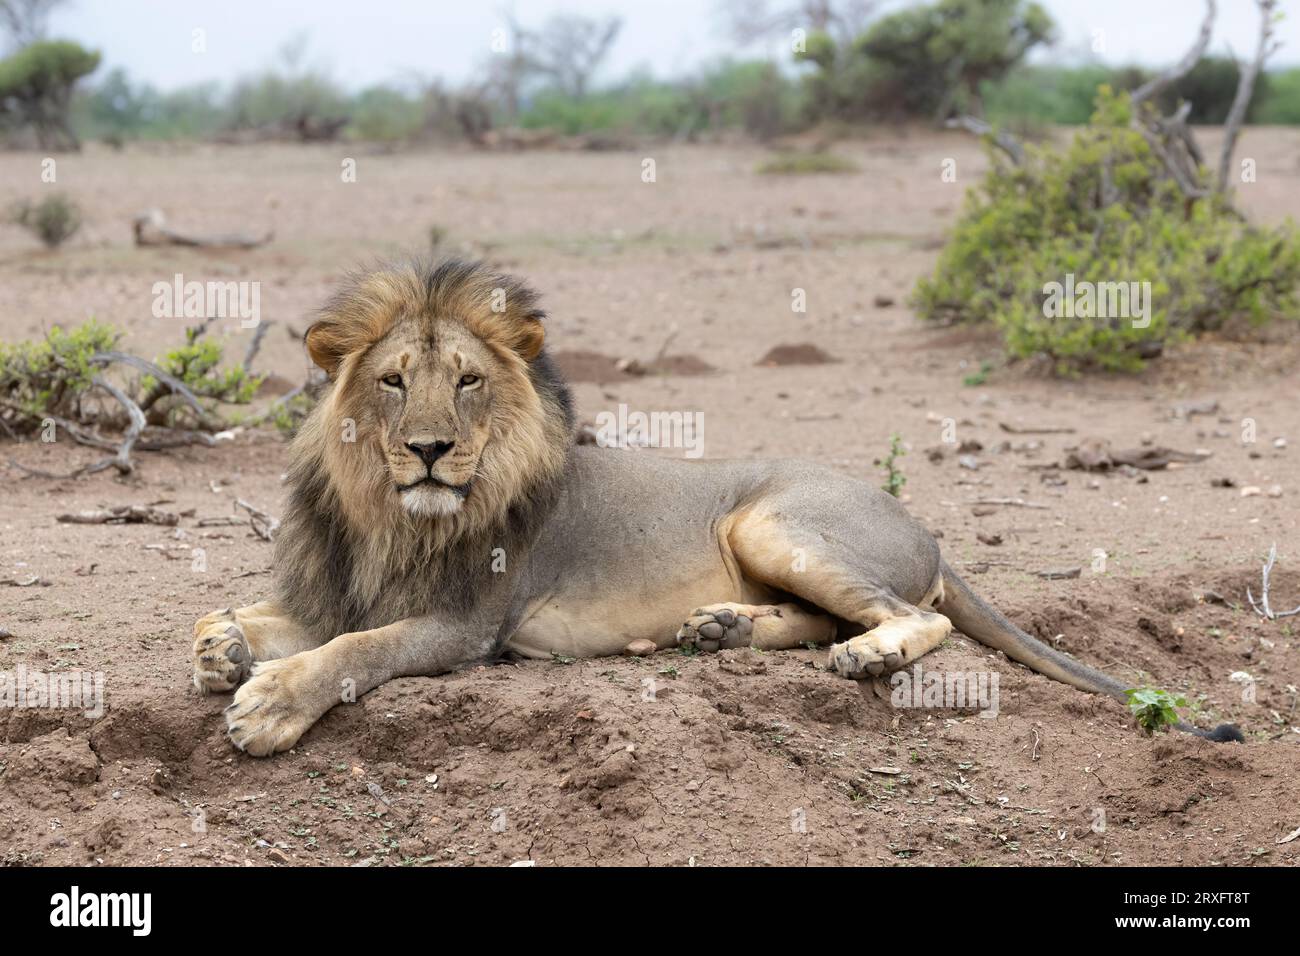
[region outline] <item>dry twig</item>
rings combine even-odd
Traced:
[[[1280,612],[1273,611],[1269,602],[1270,576],[1276,562],[1277,550],[1274,541],[1262,571],[1262,594],[1259,602],[1256,601],[1249,587],[1247,587],[1247,597],[1251,606],[1259,616],[1268,620],[1276,620],[1300,614],[1300,604],[1288,611]]]

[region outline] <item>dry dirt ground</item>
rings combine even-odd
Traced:
[[[185,320],[152,317],[152,284],[174,277],[260,281],[268,334],[257,365],[286,389],[308,368],[297,338],[343,268],[389,253],[426,249],[435,226],[449,248],[526,274],[545,294],[551,350],[566,353],[583,419],[613,408],[704,412],[707,456],[805,456],[869,477],[895,431],[907,441],[905,498],[971,584],[1029,631],[1125,680],[1184,692],[1200,725],[1234,719],[1249,737],[1244,746],[1137,733],[1122,708],[1035,675],[957,634],[922,663],[937,671],[993,670],[1000,678],[999,714],[894,707],[879,689],[831,677],[814,651],[499,664],[441,678],[399,680],[327,715],[292,752],[264,761],[237,754],[225,739],[221,697],[198,698],[190,685],[191,623],[210,609],[256,601],[268,591],[272,548],[243,527],[199,527],[199,519],[233,515],[236,497],[277,511],[286,449],[275,432],[245,433],[225,447],[141,455],[137,474],[52,481],[0,467],[0,672],[103,672],[105,714],[28,707],[0,710],[0,857],[8,864],[644,864],[1131,865],[1296,863],[1300,841],[1278,842],[1300,826],[1299,622],[1261,622],[1243,603],[1270,543],[1279,543],[1274,603],[1300,602],[1300,389],[1294,341],[1209,342],[1180,350],[1140,377],[1052,381],[1030,363],[1006,367],[988,337],[922,327],[905,303],[985,163],[976,144],[956,136],[882,134],[837,148],[862,164],[855,175],[756,176],[759,147],[663,147],[640,153],[385,153],[362,147],[132,147],[58,159],[58,187],[85,207],[86,228],[64,251],[49,255],[15,227],[0,226],[0,335],[6,342],[93,317],[128,329],[127,348],[154,356],[180,340]],[[1240,150],[1259,165],[1241,200],[1254,217],[1271,222],[1300,211],[1300,130],[1249,130]],[[1212,451],[1209,460],[1174,470],[1099,476],[1041,469],[1086,437]],[[276,231],[274,243],[249,253],[135,249],[129,235],[132,215],[156,205],[178,229]],[[58,513],[134,502],[185,513],[179,527],[59,525]],[[60,472],[99,454],[74,445],[0,442],[1,457]],[[40,194],[40,155],[0,154],[0,203]],[[772,347],[809,343],[835,360],[810,366],[761,363]],[[624,376],[614,359],[650,360],[671,354],[672,375]],[[228,321],[215,329],[238,359],[251,334]],[[944,437],[980,444],[971,471]],[[973,506],[977,498],[1021,498],[1047,507]],[[1080,566],[1076,579],[1044,580],[1036,571]],[[1211,414],[1178,414],[1179,403],[1217,401]],[[958,182],[940,181],[944,158],[957,159]],[[357,182],[339,180],[345,158],[357,159]],[[656,183],[641,181],[645,156],[656,159]],[[962,382],[991,361],[985,385]],[[1004,426],[1072,431],[1013,435]],[[791,310],[795,289],[805,290],[807,312]]]

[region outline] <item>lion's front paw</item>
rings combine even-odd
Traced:
[[[304,654],[292,657],[258,663],[253,666],[251,679],[238,690],[231,705],[226,710],[228,735],[236,747],[254,756],[265,756],[291,748],[323,713],[315,707],[310,678],[310,670]]]
[[[828,658],[828,668],[843,677],[852,680],[863,680],[897,670],[906,664],[908,655],[903,643],[895,634],[868,632],[831,646]]]
[[[195,626],[196,638],[193,648],[193,684],[202,694],[229,691],[248,678],[253,661],[249,643],[230,610],[211,614],[200,620]]]
[[[677,633],[676,638],[679,645],[693,645],[703,651],[716,651],[722,648],[746,647],[750,645],[753,628],[753,618],[737,611],[738,605],[718,604],[695,609]]]

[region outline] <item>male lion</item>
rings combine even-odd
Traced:
[[[1086,690],[1124,698],[1125,685],[1033,639],[979,599],[941,558],[934,538],[888,493],[820,465],[796,462],[675,460],[574,445],[570,396],[543,348],[542,315],[535,294],[517,280],[450,260],[433,267],[388,267],[355,276],[328,302],[305,337],[309,355],[330,377],[326,392],[292,444],[288,503],[275,546],[276,596],[248,607],[209,614],[195,625],[194,684],[202,693],[239,688],[227,713],[229,739],[251,755],[287,750],[350,689],[360,695],[397,676],[440,674],[512,651],[527,657],[616,655],[637,638],[669,646],[789,648],[809,642],[830,644],[828,668],[855,681],[894,671],[933,649],[955,628],[1044,674]],[[1219,728],[1216,739],[1240,738],[1235,729]]]

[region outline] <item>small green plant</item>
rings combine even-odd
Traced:
[[[788,175],[834,173],[838,174],[858,172],[859,168],[855,162],[847,158],[826,152],[798,153],[788,152],[777,156],[759,165],[757,171],[761,174],[775,174]]]
[[[246,404],[251,401],[262,381],[262,377],[251,374],[241,366],[225,369],[219,369],[224,350],[218,341],[201,337],[201,329],[191,328],[186,331],[186,344],[167,353],[154,363],[164,372],[182,382],[198,397],[231,404]],[[169,387],[152,376],[145,376],[141,382],[142,397],[138,403],[152,424],[166,424],[182,405],[173,395]]]
[[[47,248],[57,248],[78,231],[82,221],[80,209],[74,202],[59,194],[53,194],[36,202],[22,201],[15,206],[12,215],[12,220],[38,237]]]
[[[898,497],[907,480],[898,466],[897,459],[901,458],[906,452],[901,436],[895,432],[891,437],[889,454],[883,459],[876,459],[874,463],[885,470],[886,480],[882,488],[894,497]]]
[[[992,363],[986,361],[981,363],[979,370],[976,372],[968,375],[963,378],[963,385],[967,387],[975,387],[985,385],[989,374],[993,369]]]
[[[1186,699],[1180,695],[1175,696],[1164,690],[1150,687],[1143,687],[1125,690],[1128,700],[1128,705],[1140,728],[1149,734],[1163,731],[1177,724],[1179,720],[1176,708],[1188,706]]]

